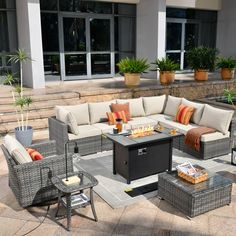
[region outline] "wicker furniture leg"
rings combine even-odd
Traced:
[[[71,229],[71,194],[66,194],[66,200],[67,208],[66,206],[67,216],[67,230],[70,231]]]
[[[55,218],[59,217],[58,216],[60,206],[61,202],[61,198],[62,194],[60,190],[58,190],[58,203],[57,210],[55,214]]]
[[[94,205],[93,196],[93,188],[94,187],[90,188],[90,197],[91,207],[94,217],[94,218],[97,223],[98,220]]]

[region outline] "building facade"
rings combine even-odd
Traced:
[[[236,50],[234,43],[236,36],[234,29],[236,2],[232,0],[123,0],[98,0],[94,1],[72,0],[0,0],[0,76],[9,71],[16,72],[17,66],[8,62],[9,54],[19,48],[24,49],[33,60],[24,66],[24,84],[29,87],[36,88],[44,87],[46,81],[65,80],[72,80],[113,77],[117,75],[118,71],[116,64],[123,57],[136,57],[147,58],[151,63],[157,58],[168,56],[179,63],[181,70],[189,70],[185,58],[185,54],[187,50],[193,47],[202,45],[212,47],[217,47],[223,55],[236,57]],[[153,72],[147,74],[148,77],[156,79],[157,75]]]

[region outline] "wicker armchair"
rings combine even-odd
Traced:
[[[41,153],[44,157],[44,159],[38,161],[17,165],[3,144],[1,146],[8,165],[9,173],[9,185],[18,201],[21,206],[24,207],[50,200],[57,197],[57,190],[52,184],[50,180],[50,175],[60,175],[65,173],[65,159],[64,155],[56,155],[56,142],[53,140],[51,140],[46,142],[32,145],[31,148],[35,149]],[[72,157],[70,154],[68,157],[68,172],[73,171],[73,166]]]

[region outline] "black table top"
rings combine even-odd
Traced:
[[[162,178],[183,190],[189,194],[193,195],[197,195],[197,194],[219,188],[223,186],[231,185],[232,181],[229,179],[218,174],[207,171],[208,173],[208,178],[207,180],[200,183],[194,184],[192,184],[179,177],[176,170],[174,171],[158,174],[159,178]]]
[[[142,144],[159,141],[168,140],[173,139],[171,138],[175,137],[183,134],[177,133],[175,134],[177,135],[172,135],[168,132],[170,132],[170,129],[166,129],[162,131],[154,131],[154,134],[142,137],[135,137],[137,138],[130,137],[128,133],[124,134],[116,134],[108,133],[104,134],[105,136],[111,140],[116,143],[118,143],[126,147],[132,146],[136,146]]]

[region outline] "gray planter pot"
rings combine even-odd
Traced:
[[[21,130],[20,127],[15,128],[15,137],[23,146],[27,147],[31,145],[33,136],[33,130],[32,126],[26,126],[28,127],[24,130]]]

